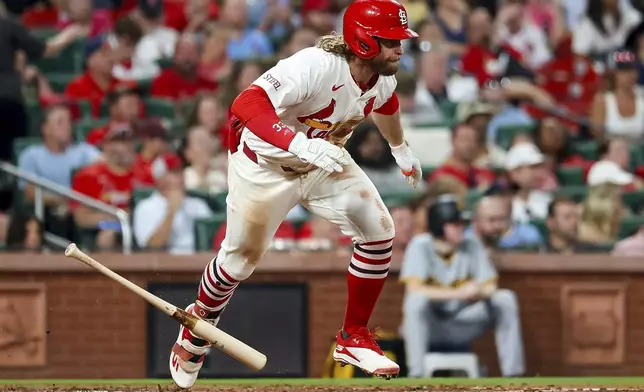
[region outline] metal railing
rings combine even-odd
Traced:
[[[132,250],[133,240],[132,230],[128,212],[92,198],[68,188],[36,175],[21,170],[16,166],[6,162],[0,162],[0,170],[35,185],[34,202],[34,211],[37,218],[44,224],[44,213],[45,209],[43,197],[43,189],[74,201],[78,202],[88,207],[116,217],[120,223],[122,236],[123,253],[130,254]],[[68,246],[63,238],[47,233],[47,239],[61,246]]]

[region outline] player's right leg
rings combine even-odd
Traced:
[[[217,326],[220,317],[239,283],[250,276],[266,250],[277,229],[287,214],[300,200],[300,183],[298,178],[289,179],[279,172],[260,167],[246,156],[243,151],[238,151],[230,157],[229,164],[228,183],[226,236],[216,257],[208,263],[203,273],[195,303],[188,306],[187,310]],[[188,388],[194,384],[210,346],[207,342],[194,335],[188,330],[181,326],[179,335],[170,355],[170,371],[175,382],[179,387]]]

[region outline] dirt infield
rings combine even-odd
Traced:
[[[593,391],[641,391],[642,388],[630,388],[622,386],[613,388],[607,387],[579,387],[545,386],[541,387],[533,386],[457,386],[453,385],[411,386],[308,386],[301,385],[247,386],[217,386],[213,385],[203,386],[196,386],[189,390],[184,390],[170,385],[126,386],[82,386],[78,387],[72,386],[20,386],[4,385],[0,387],[2,391],[15,392],[150,392],[178,392],[182,391],[199,392],[381,392],[463,392],[467,391],[478,392],[496,391],[519,392],[554,392]]]

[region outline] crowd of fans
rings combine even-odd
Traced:
[[[600,251],[640,256],[644,251],[641,208],[644,203],[644,90],[644,1],[627,0],[404,0],[412,26],[421,36],[405,44],[397,90],[405,127],[451,130],[450,156],[438,167],[426,167],[427,182],[418,194],[400,194],[407,187],[383,138],[369,120],[358,126],[346,147],[381,192],[397,222],[397,246],[403,247],[415,233],[425,232],[424,209],[434,196],[445,192],[460,196],[473,213],[468,233],[479,236],[489,248],[566,252]],[[20,76],[19,100],[0,91],[0,120],[6,125],[0,139],[0,159],[15,163],[20,169],[131,213],[136,248],[184,253],[217,249],[224,235],[227,158],[230,136],[230,106],[236,95],[280,59],[314,44],[319,36],[341,30],[342,12],[350,0],[221,0],[15,0],[0,2],[4,32],[16,37],[9,48],[0,43],[0,52],[12,53],[13,64],[0,63],[0,81],[8,80],[6,73]],[[122,231],[112,216],[46,191],[44,220],[32,216],[36,190],[31,183],[2,180],[0,239],[10,249],[42,249],[45,231],[99,249],[119,249]],[[351,243],[336,228],[297,206],[278,230],[273,248],[337,248],[340,252]],[[411,146],[421,153],[423,145]]]

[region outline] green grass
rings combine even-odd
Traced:
[[[633,386],[644,385],[644,377],[583,377],[567,378],[536,377],[532,378],[487,378],[473,379],[451,378],[415,379],[400,378],[388,381],[366,378],[344,379],[315,379],[311,378],[293,379],[201,379],[196,385],[238,385],[261,386],[277,385],[350,386],[369,386],[373,385],[390,386],[447,385],[470,385],[489,386],[520,385],[531,386],[594,386],[598,387],[619,386]],[[101,386],[144,385],[171,384],[171,379],[121,379],[77,380],[59,379],[41,380],[36,379],[32,380],[0,380],[0,385],[43,386],[55,385],[60,386]]]

